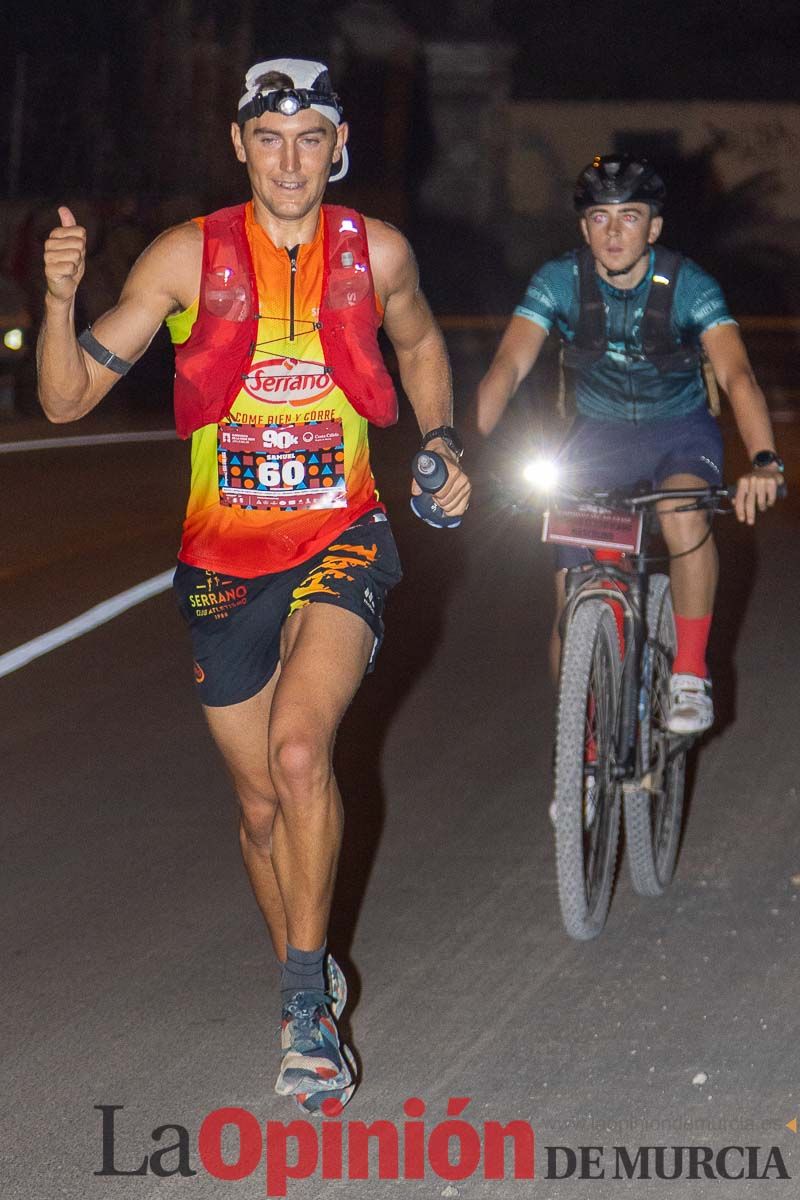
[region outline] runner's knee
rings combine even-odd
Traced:
[[[242,837],[252,844],[266,850],[270,848],[275,815],[277,811],[277,798],[272,793],[269,797],[252,793],[245,796],[240,792],[239,796],[240,806],[240,829]]]
[[[288,801],[312,801],[326,786],[331,776],[331,753],[326,739],[304,729],[291,732],[273,739],[270,754],[270,768],[281,803]]]

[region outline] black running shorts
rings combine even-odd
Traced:
[[[658,489],[669,476],[681,474],[695,475],[712,486],[722,484],[723,446],[719,425],[704,407],[684,417],[638,422],[596,420],[578,416],[559,455],[559,463],[567,472],[574,486],[599,489],[628,487],[640,481]],[[573,567],[590,561],[591,555],[581,547],[557,546],[555,556],[557,569]]]
[[[322,552],[290,570],[246,579],[224,575],[178,562],[173,582],[182,614],[190,626],[194,655],[194,671],[199,697],[204,705],[221,708],[253,697],[269,681],[278,666],[281,629],[286,618],[308,603],[328,603],[360,616],[372,630],[375,639],[368,670],[372,670],[383,635],[383,611],[387,593],[401,578],[401,568],[392,532],[384,514],[378,510],[359,519]]]

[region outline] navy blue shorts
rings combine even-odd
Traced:
[[[639,423],[600,421],[578,415],[559,454],[559,465],[568,468],[570,480],[576,488],[624,488],[642,482],[656,489],[669,477],[678,474],[691,474],[712,485],[720,485],[723,480],[723,445],[718,424],[704,407],[689,415],[675,420],[654,420]],[[578,547],[556,547],[556,569],[572,567],[590,561],[588,552]]]
[[[309,603],[326,603],[351,611],[367,622],[375,639],[368,670],[372,670],[383,635],[383,611],[387,593],[402,577],[398,553],[386,516],[378,510],[359,519],[316,556],[288,570],[247,579],[223,575],[179,562],[173,582],[181,612],[190,626],[194,655],[194,674],[200,700],[206,706],[221,707],[239,703],[257,694],[273,675],[279,661],[281,628],[287,616]]]

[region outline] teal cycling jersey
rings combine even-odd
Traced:
[[[706,395],[700,366],[665,373],[642,357],[641,324],[652,283],[655,255],[651,248],[648,272],[635,289],[617,289],[598,276],[597,280],[606,315],[607,346],[604,354],[596,362],[575,367],[575,397],[578,413],[594,419],[634,421],[671,420],[695,412],[706,404]],[[534,274],[514,315],[531,320],[548,332],[554,327],[567,344],[574,340],[580,314],[578,262],[574,251],[546,263]],[[735,324],[718,283],[690,259],[683,258],[677,280],[671,314],[671,327],[676,346],[687,343],[698,345],[702,334],[720,324]]]

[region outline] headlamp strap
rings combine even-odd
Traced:
[[[297,101],[297,107],[294,111],[311,108],[315,104],[336,110],[341,118],[343,111],[337,96],[332,93],[324,93],[310,89],[283,88],[259,93],[246,105],[240,109],[237,118],[240,124],[244,124],[249,119],[260,116],[267,112],[282,112],[281,103],[287,100]]]

